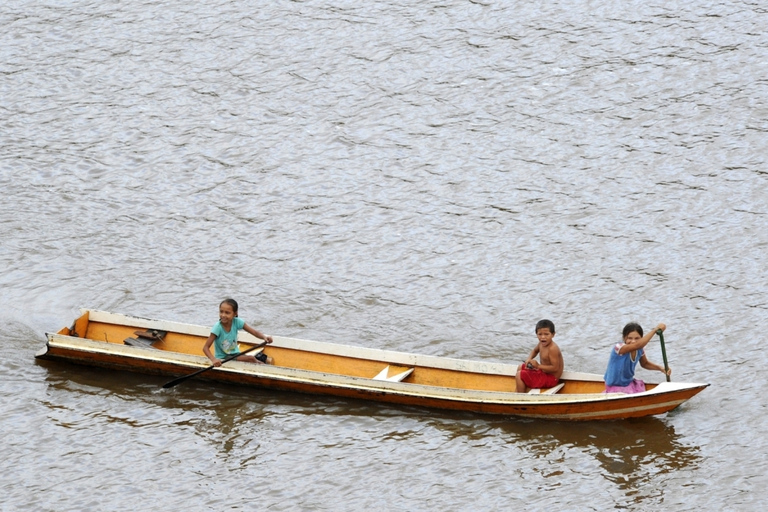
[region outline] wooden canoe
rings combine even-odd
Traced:
[[[273,336],[275,342],[262,349],[274,359],[275,365],[263,365],[234,361],[202,373],[196,379],[255,386],[265,388],[370,400],[423,407],[553,420],[606,420],[656,415],[671,411],[707,387],[705,383],[664,382],[647,385],[648,391],[638,394],[604,393],[605,385],[601,375],[584,373],[564,372],[559,388],[533,393],[514,393],[516,365],[490,362],[470,361]],[[210,365],[210,361],[203,355],[202,348],[210,327],[147,319],[85,309],[72,325],[54,334],[48,332],[46,345],[36,354],[36,358],[176,377],[189,374]],[[242,331],[239,339],[242,351],[262,341]]]

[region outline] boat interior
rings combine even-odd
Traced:
[[[275,336],[275,343],[266,346],[261,350],[273,359],[275,366],[378,380],[471,390],[510,392],[515,390],[514,366],[491,363],[489,367],[504,367],[506,373],[475,370],[451,367],[454,360],[445,358],[430,358],[444,360],[448,363],[433,366],[426,364],[411,365],[381,357],[375,358],[357,355],[353,349],[349,354],[320,351],[315,347],[282,346],[280,337]],[[207,328],[201,327],[199,332],[181,332],[177,330],[147,327],[106,321],[91,320],[87,309],[70,327],[61,329],[57,334],[122,345],[127,345],[205,357],[202,350],[207,334]],[[602,380],[569,379],[565,376],[555,388],[530,390],[530,393],[557,394],[601,393],[605,389]],[[254,342],[240,340],[241,351],[253,346]],[[656,384],[647,384],[647,389],[652,389]],[[384,356],[387,351],[375,351]]]

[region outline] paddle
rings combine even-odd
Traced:
[[[175,386],[186,380],[206,371],[210,370],[216,366],[212,364],[212,365],[176,379],[166,383],[161,387],[166,388],[170,388]],[[253,346],[244,351],[240,352],[241,353],[231,355],[222,360],[222,364],[223,364],[229,361],[247,353],[262,347],[268,343],[264,342],[263,343]]]
[[[662,353],[664,364],[666,380],[667,382],[671,381],[670,377],[667,372],[670,370],[668,365],[664,342],[663,331],[660,329],[656,331],[660,338],[660,342]]]

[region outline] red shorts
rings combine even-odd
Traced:
[[[560,380],[553,375],[546,373],[539,369],[530,369],[524,368],[520,370],[521,374],[521,380],[530,388],[550,388],[556,386]]]

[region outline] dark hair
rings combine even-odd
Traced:
[[[536,325],[535,332],[537,333],[539,329],[546,328],[548,328],[552,334],[555,334],[555,328],[554,324],[551,320],[545,319],[541,319]]]
[[[631,332],[637,332],[642,338],[643,334],[643,329],[638,323],[634,322],[629,322],[631,323],[626,324],[622,332],[622,338],[626,338]]]
[[[234,299],[228,298],[223,300],[220,304],[220,306],[224,304],[229,304],[232,308],[236,317],[238,314],[238,304]]]

